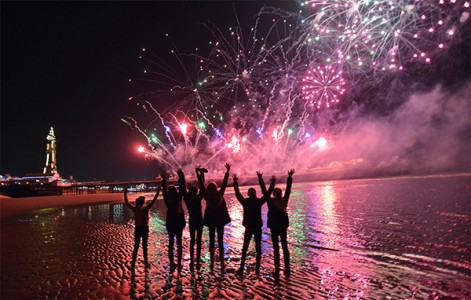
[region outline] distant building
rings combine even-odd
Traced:
[[[51,127],[46,139],[46,163],[42,173],[31,173],[27,174],[23,177],[13,177],[10,175],[0,177],[0,186],[5,187],[11,186],[20,188],[21,187],[29,187],[33,188],[42,187],[70,186],[69,182],[63,180],[60,176],[57,169],[57,149],[56,147],[57,143],[53,127]],[[20,192],[24,194],[24,191]]]
[[[55,176],[51,175],[47,175],[40,173],[29,173],[20,179],[21,184],[40,184],[38,185],[48,184],[54,180],[53,177]],[[56,179],[58,178],[57,176]]]
[[[54,132],[53,127],[51,127],[49,133],[46,138],[47,141],[46,146],[46,163],[42,174],[53,175],[59,172],[57,170],[56,154],[57,156],[56,149],[56,138]]]

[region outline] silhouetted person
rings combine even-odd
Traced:
[[[203,224],[209,228],[210,267],[212,271],[214,264],[215,242],[215,233],[217,230],[220,261],[222,270],[225,266],[224,261],[224,246],[223,242],[224,230],[224,226],[231,221],[224,197],[224,193],[227,186],[230,168],[232,166],[228,163],[225,163],[226,171],[220,190],[218,190],[217,184],[214,182],[209,183],[205,188],[204,182],[200,182],[200,190],[202,190],[204,194],[204,198],[206,201],[206,207],[204,215]],[[199,173],[202,174],[203,170]]]
[[[274,252],[274,259],[275,267],[274,276],[278,278],[280,269],[279,241],[281,240],[283,250],[284,264],[284,272],[285,276],[290,276],[291,272],[290,267],[290,256],[287,243],[287,229],[289,226],[289,221],[287,211],[287,206],[289,198],[291,192],[293,169],[288,172],[287,184],[284,196],[282,194],[282,190],[278,188],[273,189],[273,194],[274,198],[270,198],[267,200],[268,210],[267,227],[271,228],[271,235]],[[259,176],[259,184],[265,197],[270,195],[265,186],[261,173]],[[276,179],[273,175],[272,180],[273,185]]]
[[[261,248],[262,226],[263,224],[261,212],[262,205],[267,201],[267,197],[257,198],[256,191],[254,188],[249,188],[248,193],[248,198],[244,198],[240,192],[238,184],[238,179],[237,175],[233,175],[233,183],[236,197],[243,207],[243,226],[245,227],[243,247],[242,250],[241,264],[237,274],[241,276],[243,275],[247,252],[250,241],[253,235],[255,240],[256,256],[256,274],[260,275]]]
[[[131,272],[134,273],[136,260],[141,238],[142,238],[143,249],[144,259],[145,268],[149,268],[147,249],[148,249],[148,243],[149,227],[148,223],[149,219],[149,211],[156,201],[161,189],[160,185],[152,201],[148,205],[144,206],[145,202],[145,197],[143,196],[138,197],[135,202],[135,206],[130,204],[127,195],[127,188],[124,189],[124,196],[125,204],[134,212],[135,226],[134,243],[134,247],[131,266]]]
[[[186,183],[183,171],[180,168],[177,172],[179,176],[179,187],[182,192],[185,203],[188,211],[189,217],[190,246],[190,270],[193,270],[194,262],[194,249],[195,243],[197,248],[196,255],[196,266],[198,270],[200,266],[203,223],[202,210],[202,204],[203,194],[201,190],[198,192],[197,186],[191,186],[187,192],[186,187]],[[195,168],[199,184],[204,184],[204,176],[199,174],[201,169],[203,174],[206,169]]]
[[[177,241],[177,253],[178,269],[181,270],[181,264],[183,248],[182,243],[182,236],[183,230],[186,224],[182,204],[182,187],[179,187],[179,192],[173,184],[167,187],[166,174],[161,174],[162,180],[162,190],[165,203],[167,207],[166,220],[166,227],[169,239],[168,252],[170,267],[172,270],[177,266],[174,262],[174,250],[175,236]]]

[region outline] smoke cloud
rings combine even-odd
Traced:
[[[353,177],[452,172],[469,172],[471,168],[470,162],[471,152],[471,127],[470,108],[471,82],[454,93],[446,92],[438,85],[430,92],[412,95],[408,100],[387,117],[360,116],[356,110],[350,111],[344,129],[331,140],[332,146],[323,156],[318,167],[328,170],[336,177]]]
[[[212,137],[195,130],[197,124],[192,124],[185,133],[179,132],[178,126],[173,126],[175,132],[167,131],[169,141],[165,144],[156,139],[158,145],[155,150],[146,152],[151,159],[157,159],[168,172],[174,172],[181,167],[187,175],[194,174],[194,166],[203,166],[209,169],[208,179],[221,179],[225,170],[223,165],[227,162],[234,164],[231,173],[239,175],[241,183],[255,183],[255,171],[259,170],[268,175],[274,174],[282,178],[290,168],[295,168],[298,180],[325,180],[351,178],[445,173],[454,172],[471,172],[471,127],[470,108],[471,82],[452,92],[437,86],[428,92],[413,94],[392,112],[387,115],[379,116],[365,113],[360,106],[352,105],[349,110],[336,117],[333,116],[333,109],[318,113],[318,125],[306,122],[306,126],[293,129],[289,127],[266,127],[264,137],[255,136],[259,131],[260,110],[256,109],[224,127],[225,139],[218,135],[219,130]],[[242,119],[250,129],[242,132],[240,123]],[[282,124],[286,123],[281,114],[275,118]],[[398,99],[402,99],[403,95],[398,94]],[[284,137],[278,138],[282,132]]]

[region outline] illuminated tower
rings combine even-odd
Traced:
[[[53,127],[51,127],[48,135],[46,139],[47,139],[46,150],[46,163],[43,172],[45,174],[53,174],[57,173],[56,154],[56,140],[54,132]]]

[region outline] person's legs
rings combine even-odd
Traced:
[[[274,254],[274,261],[275,267],[274,276],[278,277],[279,275],[280,266],[279,247],[279,233],[277,230],[273,229],[271,231],[271,236]]]
[[[138,228],[135,228],[134,237],[134,248],[133,250],[131,268],[132,272],[134,272],[137,255],[139,247],[141,235],[141,233]]]
[[[196,229],[190,226],[190,270],[193,270],[194,260],[194,254],[195,238],[196,238],[195,236],[197,233]]]
[[[148,228],[147,226],[143,228],[142,233],[143,248],[144,258],[145,268],[149,268],[150,266],[148,262],[148,242],[149,230],[149,226]]]
[[[178,265],[178,269],[181,270],[182,252],[183,252],[182,239],[182,230],[179,230],[176,235],[177,241],[177,251]]]
[[[219,254],[220,258],[221,268],[223,268],[225,267],[224,256],[224,244],[223,240],[224,234],[224,226],[220,226],[218,227],[217,228],[218,238]]]
[[[261,249],[261,236],[262,234],[261,229],[257,229],[252,233],[254,234],[256,251],[256,274],[258,275],[260,274],[260,270],[261,254],[262,254]]]
[[[209,227],[209,241],[210,259],[210,269],[213,270],[214,262],[215,243],[215,227]]]
[[[282,229],[280,233],[282,248],[283,248],[284,264],[284,272],[285,276],[290,276],[291,273],[290,268],[290,256],[287,241],[287,231],[285,228],[283,231]]]
[[[198,270],[200,266],[201,253],[202,243],[202,233],[203,229],[201,225],[196,231],[196,242],[197,246],[196,261],[196,266]]]
[[[252,231],[251,230],[246,228],[244,234],[244,238],[242,251],[241,260],[241,264],[239,269],[237,273],[241,276],[242,275],[244,270],[247,252],[250,241],[252,235]]]
[[[214,227],[209,227],[209,249],[214,249],[215,247],[215,236],[216,232],[215,234],[216,228]]]
[[[170,266],[173,267],[175,266],[174,261],[174,255],[173,251],[174,245],[174,240],[175,234],[169,232],[168,234],[169,240],[168,251],[168,255]]]

